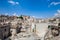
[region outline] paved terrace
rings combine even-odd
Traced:
[[[16,35],[17,36],[11,37],[10,36],[11,40],[40,40],[40,39],[36,34],[32,33],[20,33]],[[7,38],[6,40],[8,40]]]

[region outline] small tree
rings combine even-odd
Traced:
[[[48,29],[52,27],[50,26],[48,26]]]
[[[21,16],[17,17],[23,20],[22,14]]]

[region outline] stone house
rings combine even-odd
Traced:
[[[21,32],[22,24],[20,20],[16,19],[16,20],[11,21],[11,29],[10,30],[12,35],[16,35],[16,34]]]
[[[9,24],[5,24],[1,25],[0,23],[0,39],[3,40],[9,37],[10,35],[10,25]]]

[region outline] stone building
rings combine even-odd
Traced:
[[[3,40],[9,37],[10,35],[10,25],[8,24],[0,24],[0,39]]]
[[[16,19],[12,21],[11,22],[11,29],[10,29],[12,36],[16,35],[16,34],[21,32],[22,24],[20,19]]]
[[[25,20],[26,20],[30,18],[30,16],[28,16],[22,15],[24,21]]]

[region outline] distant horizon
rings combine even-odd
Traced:
[[[49,18],[53,18],[55,16],[49,17],[45,17],[45,18],[33,16],[27,15],[22,15],[24,16],[29,16],[35,18],[44,19]],[[18,16],[16,15],[10,15],[0,14],[0,15],[11,16],[17,16],[17,17],[21,16],[22,14]]]

